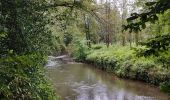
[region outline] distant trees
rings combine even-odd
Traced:
[[[148,40],[147,43],[141,43],[144,45],[148,47],[148,49],[143,51],[142,51],[144,55],[151,55],[149,54],[158,55],[160,51],[161,52],[164,52],[169,50],[169,45],[170,43],[167,38],[170,36],[168,36],[170,33],[169,28],[170,28],[168,24],[165,24],[170,22],[169,21],[169,14],[170,4],[168,0],[158,0],[160,1],[151,2],[147,2],[146,5],[147,7],[144,12],[140,13],[141,14],[136,13],[132,13],[131,15],[132,16],[127,19],[128,24],[123,27],[125,28],[123,29],[128,30],[131,32],[133,31],[136,32],[142,31],[141,30],[146,28],[147,24],[147,22],[150,22],[154,24],[151,24],[151,31],[149,32],[153,32],[157,34],[158,35],[154,38],[156,39],[152,38],[149,42]],[[161,32],[166,32],[166,34],[163,33]],[[164,18],[161,17],[164,16]],[[166,22],[165,21],[166,19]],[[156,23],[158,24],[155,24]]]
[[[128,30],[131,32],[139,32],[144,30],[146,33],[143,34],[150,33],[151,37],[147,38],[147,40],[140,42],[140,45],[144,48],[140,48],[136,49],[138,57],[139,56],[143,56],[147,57],[150,56],[154,56],[157,60],[157,61],[162,63],[163,67],[169,68],[170,62],[169,64],[170,55],[169,57],[170,50],[169,45],[170,47],[170,24],[169,26],[170,19],[169,21],[170,4],[168,0],[157,0],[159,1],[150,2],[146,2],[146,6],[144,11],[140,13],[133,13],[132,12],[131,17],[127,18],[127,20],[128,24],[124,26],[125,31],[126,30]],[[168,89],[170,88],[169,85],[166,84]],[[145,31],[148,30],[147,32]]]
[[[135,11],[140,12],[143,7],[147,8],[148,6],[143,4],[148,1],[147,0],[143,1],[136,0],[136,1],[131,2],[128,0],[118,0],[120,1],[112,0],[100,0],[100,2],[96,3],[97,2],[80,1],[85,3],[87,5],[83,5],[83,9],[85,8],[87,9],[83,12],[78,14],[77,18],[82,19],[75,23],[77,27],[75,28],[81,33],[87,34],[85,35],[84,35],[89,43],[86,43],[89,45],[90,42],[97,43],[100,41],[106,43],[107,47],[110,44],[115,43],[119,43],[123,45],[123,46],[128,44],[128,41],[131,47],[134,44],[138,45],[141,41],[147,39],[145,38],[153,37],[154,35],[149,33],[153,33],[154,29],[156,31],[154,27],[161,30],[158,24],[161,24],[161,22],[157,23],[157,25],[149,24],[150,23],[142,24],[140,23],[142,22],[136,23],[136,24],[130,21],[131,17],[126,20],[127,17],[130,16],[130,13]],[[82,14],[85,14],[89,16],[90,22],[84,19],[84,15],[83,17]],[[137,21],[143,18],[146,14],[141,15],[139,14]],[[140,31],[138,29],[138,25],[140,26],[139,28],[143,28],[147,26],[148,27],[144,30]],[[123,28],[127,30],[129,31],[121,31],[122,29],[122,25],[126,24],[127,23],[128,23],[126,27],[124,25]],[[135,18],[136,12],[131,15]],[[155,18],[150,17],[149,20]],[[89,27],[87,23],[87,21],[89,23]],[[132,28],[127,28],[130,27]]]
[[[141,30],[142,29],[146,28],[146,22],[150,22],[154,23],[157,19],[158,21],[158,15],[156,14],[162,14],[169,9],[170,9],[170,5],[168,0],[160,0],[156,2],[147,2],[146,5],[148,8],[146,8],[146,11],[140,14],[136,13],[132,13],[131,15],[132,16],[127,19],[128,23],[129,24],[123,27],[127,30],[128,28],[130,31],[134,31],[136,32]],[[136,20],[135,22],[131,22],[135,20]],[[140,20],[137,20],[138,19]]]
[[[127,16],[127,8],[128,10],[127,5],[127,0],[122,0],[121,7],[122,14],[121,15],[122,23],[120,24],[124,25],[125,24],[125,20]],[[126,36],[124,35],[126,35],[124,31],[122,31],[122,45],[125,46],[126,40]]]
[[[114,43],[120,43],[125,46],[127,41],[131,46],[134,41],[137,45],[143,35],[139,34],[141,29],[147,27],[145,26],[150,26],[150,29],[148,28],[152,33],[160,33],[164,30],[167,30],[164,32],[169,32],[168,19],[169,13],[162,15],[163,17],[157,15],[154,13],[162,13],[169,8],[168,0],[161,0],[157,2],[149,2],[146,4],[148,8],[146,12],[141,14],[133,13],[131,17],[125,20],[131,11],[134,5],[131,7],[129,7],[129,0],[120,0],[119,4],[117,0],[101,0],[101,4],[91,0],[69,1],[53,1],[49,2],[40,0],[38,1],[30,1],[32,0],[24,1],[8,1],[4,0],[0,2],[2,7],[0,21],[1,19],[1,25],[0,29],[1,35],[0,34],[1,55],[10,51],[11,50],[19,54],[20,52],[27,53],[31,52],[36,50],[42,52],[46,52],[51,49],[48,45],[55,45],[54,40],[59,36],[52,33],[51,27],[53,23],[57,26],[56,30],[60,29],[64,33],[62,42],[63,40],[67,46],[69,42],[67,40],[72,41],[71,37],[75,38],[74,37],[74,33],[72,33],[71,29],[77,30],[77,32],[82,33],[86,33],[86,37],[89,45],[90,41],[97,43],[100,41],[104,42],[108,45]],[[161,20],[157,21],[157,25],[150,24],[152,25],[147,24],[148,21],[155,22],[159,16]],[[121,25],[128,23],[123,29],[129,30],[131,32],[125,31],[121,32]],[[89,18],[85,18],[82,14],[88,14]],[[83,9],[83,11],[79,13],[79,9]],[[153,9],[154,7],[159,10],[155,11]],[[137,3],[138,6],[143,4]],[[135,34],[130,33],[133,31]],[[131,20],[137,20],[135,22]],[[164,28],[159,26],[165,26]],[[65,32],[62,30],[67,30]],[[163,7],[160,9],[158,8]]]
[[[100,29],[100,41],[104,42],[108,46],[114,42],[115,42],[116,44],[117,40],[119,40],[117,35],[116,34],[120,33],[120,26],[121,28],[120,21],[120,12],[119,12],[117,7],[115,3],[117,2],[113,0],[109,0],[103,1],[101,0],[99,4],[98,2],[96,5],[96,9],[94,9],[92,14],[100,24],[99,23]]]

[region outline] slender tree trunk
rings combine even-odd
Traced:
[[[126,45],[125,40],[125,36],[123,31],[122,34],[122,46],[125,46]]]
[[[90,25],[89,20],[89,16],[88,16],[84,14],[85,27],[86,39],[87,41],[87,45],[90,49],[91,48],[90,37],[90,27],[89,23]]]
[[[127,1],[125,0],[123,0],[122,9],[122,25],[123,25],[126,18],[127,12],[127,7],[126,9]],[[122,29],[122,45],[125,46],[126,44],[126,37],[124,32],[123,31]]]
[[[139,38],[139,34],[138,31],[135,35],[135,40],[136,46],[138,46]]]
[[[129,33],[129,39],[130,49],[132,46],[132,33]]]

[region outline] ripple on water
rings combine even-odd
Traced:
[[[47,70],[49,71],[48,75],[49,77],[52,81],[53,82],[57,92],[62,98],[61,100],[168,100],[166,95],[161,92],[156,88],[147,85],[140,82],[133,81],[116,78],[109,74],[104,72],[97,69],[91,68],[93,67],[85,64],[66,64],[64,65],[59,66],[61,67],[57,67]]]

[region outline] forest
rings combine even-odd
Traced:
[[[115,75],[120,78],[140,81],[157,87],[166,94],[170,94],[170,0],[0,0],[0,100],[60,100],[60,94],[56,93],[53,87],[53,83],[49,81],[45,74],[46,72],[45,66],[48,60],[48,56],[52,55],[54,56],[67,55],[75,60],[73,61],[92,65],[96,68]]]

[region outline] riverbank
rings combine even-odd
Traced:
[[[108,48],[104,47],[104,45],[100,45],[96,46],[92,46],[92,49],[87,50],[89,51],[84,51],[86,52],[86,56],[81,58],[83,58],[85,59],[80,61],[82,61],[89,64],[95,65],[97,69],[98,68],[104,70],[108,72],[112,72],[116,75],[122,78],[126,78],[136,80],[143,81],[153,85],[160,86],[162,90],[163,90],[170,93],[169,89],[170,89],[169,83],[170,77],[170,71],[166,68],[164,67],[162,63],[158,62],[156,58],[154,57],[147,57],[149,58],[142,57],[138,57],[135,55],[135,51],[126,46],[127,47],[115,46],[111,46]],[[166,86],[166,90],[164,89]]]
[[[106,72],[96,68],[92,65],[80,63],[76,63],[72,62],[74,63],[69,63],[57,64],[53,66],[49,67],[46,68],[46,75],[51,82],[52,82],[57,94],[60,95],[61,99],[59,100],[168,100],[169,96],[162,92],[157,88],[155,86],[151,86],[142,82],[123,79],[116,77],[114,74]],[[52,60],[54,63],[59,61],[55,60]]]

